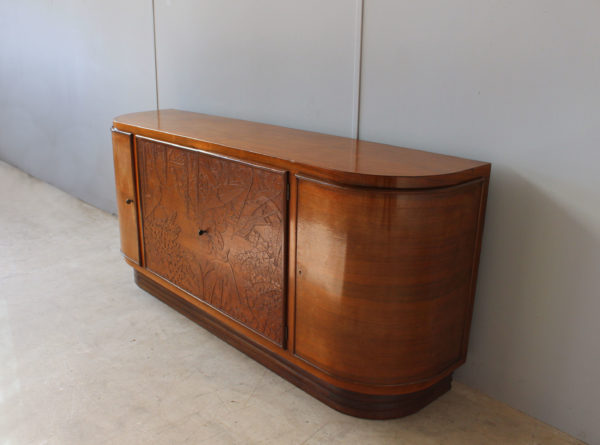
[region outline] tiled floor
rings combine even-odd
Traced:
[[[118,246],[118,225],[115,217],[89,206],[0,162],[0,445],[48,444],[67,445],[121,444],[345,444],[572,444],[581,442],[458,383],[444,396],[414,416],[392,421],[368,421],[349,417],[330,409],[218,339],[135,286],[130,268],[121,259]]]

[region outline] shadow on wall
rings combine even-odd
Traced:
[[[525,411],[534,407],[545,414],[539,418],[552,423],[561,415],[560,424],[566,424],[563,413],[570,412],[574,422],[584,425],[586,413],[591,418],[596,408],[588,401],[600,399],[600,386],[591,377],[600,375],[600,348],[597,341],[600,336],[600,324],[597,320],[600,309],[600,235],[581,222],[567,206],[513,170],[494,164],[491,178],[478,286],[476,297],[472,331],[478,334],[471,337],[468,361],[456,374],[457,379],[486,390],[491,395]],[[566,400],[578,400],[579,406],[565,406]],[[596,391],[596,397],[590,397],[589,391]],[[576,382],[571,376],[582,376]]]

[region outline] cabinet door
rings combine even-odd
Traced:
[[[298,198],[295,354],[338,378],[369,385],[405,385],[428,381],[464,360],[466,335],[472,306],[474,265],[477,253],[477,236],[484,185],[483,181],[474,181],[457,186],[428,190],[380,190],[352,187],[341,187],[299,177]]]
[[[112,136],[113,142],[113,151],[115,172],[116,194],[120,228],[121,246],[121,250],[123,254],[135,263],[139,264],[139,247],[137,205],[135,201],[135,187],[133,161],[132,139],[131,134],[113,130]]]
[[[151,140],[139,137],[137,141],[142,211],[145,264],[148,269],[274,342],[283,346],[285,281],[284,272],[284,241],[286,214],[286,195],[287,173]]]

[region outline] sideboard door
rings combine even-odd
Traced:
[[[142,219],[145,265],[148,269],[282,347],[284,342],[285,274],[284,276],[287,172],[258,166],[139,137],[137,142],[142,211]]]
[[[113,144],[113,152],[115,172],[116,192],[117,204],[120,228],[121,244],[121,250],[124,255],[136,264],[140,264],[139,247],[138,220],[134,175],[134,162],[132,142],[132,135],[128,133],[113,130],[112,136]]]
[[[480,179],[456,186],[427,190],[381,190],[352,187],[343,187],[299,177],[298,202],[295,354],[330,374],[348,381],[378,386],[428,383],[464,360],[465,342],[472,304],[474,266],[478,250],[477,237],[484,184]]]

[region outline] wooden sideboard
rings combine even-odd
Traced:
[[[136,284],[334,409],[359,417],[385,419],[413,413],[449,389],[453,371],[465,361],[474,296],[490,168],[489,163],[257,123],[174,110],[162,110],[119,116],[113,122],[113,143],[122,253],[134,272]]]

